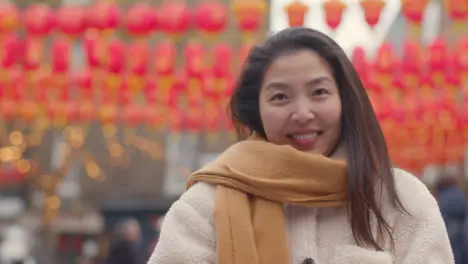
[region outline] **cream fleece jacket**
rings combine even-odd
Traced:
[[[414,176],[400,169],[394,169],[396,187],[400,198],[409,215],[404,214],[391,207],[384,192],[381,206],[385,217],[393,229],[393,235],[395,246],[394,252],[388,244],[385,252],[377,252],[371,249],[358,247],[354,241],[350,227],[346,208],[310,208],[292,205],[285,205],[286,228],[288,236],[291,260],[291,264],[302,264],[307,257],[313,259],[315,264],[454,264],[453,256],[445,226],[436,201],[425,186]],[[175,202],[165,217],[159,241],[150,259],[148,264],[216,264],[216,238],[214,227],[213,213],[216,187],[205,183],[198,183],[181,196],[179,200]]]

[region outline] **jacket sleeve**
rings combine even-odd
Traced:
[[[425,189],[416,193],[409,205],[405,207],[409,214],[401,213],[397,219],[393,235],[395,243],[396,256],[394,264],[454,264],[454,259],[446,228],[439,209],[437,202],[427,189]]]
[[[215,187],[211,185],[203,183],[198,183],[181,196],[179,200],[174,203],[167,213],[163,222],[159,239],[154,251],[149,260],[148,264],[214,264],[216,261],[216,246],[213,215],[215,192]]]

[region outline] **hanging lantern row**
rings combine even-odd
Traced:
[[[420,173],[429,164],[446,165],[444,164],[462,163],[465,149],[468,145],[468,63],[465,55],[468,51],[468,40],[464,39],[450,49],[444,41],[436,40],[425,49],[414,42],[408,40],[404,46],[403,56],[398,57],[393,53],[391,44],[382,44],[374,60],[369,60],[362,48],[356,48],[352,56],[353,63],[370,96],[374,109],[383,129],[393,161],[399,166],[412,170],[416,173]]]
[[[339,27],[341,23],[348,6],[344,0],[325,0],[322,5],[324,12],[326,24],[334,31]],[[402,0],[401,7],[403,13],[411,27],[419,28],[421,24],[425,11],[429,3],[429,0]],[[286,5],[284,9],[288,16],[289,27],[296,27],[305,26],[305,18],[310,10],[309,6],[305,0],[294,0]],[[363,11],[364,19],[370,28],[374,28],[379,22],[386,4],[386,0],[360,0],[360,5]],[[457,24],[466,23],[468,20],[468,1],[464,0],[447,0],[445,6],[448,16]]]
[[[52,9],[44,4],[35,4],[28,6],[21,14],[12,3],[0,5],[0,34],[9,33],[23,26],[28,35],[35,37],[44,37],[56,31],[68,36],[76,37],[81,35],[88,29],[95,29],[106,34],[123,26],[131,36],[143,37],[155,32],[161,32],[169,36],[176,37],[185,34],[193,28],[210,37],[221,34],[226,28],[229,22],[229,7],[218,0],[205,0],[194,7],[190,7],[183,1],[165,1],[159,6],[154,6],[144,2],[139,2],[133,5],[123,13],[116,3],[105,1],[98,1],[93,5],[86,7],[70,5],[64,5],[57,9]],[[248,36],[258,31],[267,12],[267,6],[264,0],[242,0],[233,2],[231,8],[235,17],[237,28],[243,35]]]

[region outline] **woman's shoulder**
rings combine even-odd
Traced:
[[[399,198],[406,210],[411,211],[417,211],[423,207],[429,209],[433,207],[438,207],[437,202],[425,184],[418,178],[414,175],[402,169],[396,168],[393,169],[394,175],[395,188]]]
[[[208,213],[212,211],[214,206],[216,191],[216,186],[203,182],[198,182],[182,194],[178,201],[176,201],[172,208],[183,207],[191,211],[196,211],[200,213],[204,214]]]

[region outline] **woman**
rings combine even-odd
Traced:
[[[332,39],[312,29],[295,28],[284,30],[269,38],[264,45],[255,47],[250,52],[230,102],[232,118],[242,133],[253,136],[230,147],[213,162],[190,177],[187,190],[166,215],[159,242],[150,260],[149,264],[265,264],[269,263],[284,264],[316,263],[321,264],[423,264],[454,263],[445,227],[437,203],[423,184],[416,178],[401,170],[392,169],[383,135],[363,86],[346,54]]]

